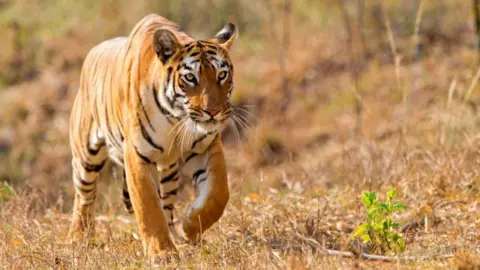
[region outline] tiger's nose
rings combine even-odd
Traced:
[[[220,111],[219,109],[204,109],[204,111],[208,114],[213,117],[217,115]]]

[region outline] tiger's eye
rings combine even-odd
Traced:
[[[221,71],[218,75],[218,80],[220,81],[226,78],[227,74],[227,72],[225,71]]]
[[[189,73],[185,75],[185,77],[188,81],[192,81],[196,78],[195,77],[193,74]]]

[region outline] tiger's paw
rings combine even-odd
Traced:
[[[76,226],[72,226],[70,229],[66,239],[66,243],[69,244],[78,244],[83,243],[87,240],[92,238],[94,236],[95,232],[94,227],[86,228]]]
[[[150,257],[150,263],[152,267],[163,267],[167,266],[171,264],[176,264],[180,262],[180,257],[178,253],[176,252],[162,252],[164,253],[155,254],[151,256]]]

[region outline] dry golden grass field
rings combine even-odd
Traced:
[[[195,269],[480,269],[480,84],[480,62],[475,44],[476,34],[473,0],[276,0],[122,1],[26,0],[0,0],[0,223],[0,269],[149,269],[154,267],[144,256],[135,221],[122,207],[121,183],[113,178],[100,183],[96,206],[96,234],[90,241],[73,245],[66,242],[74,194],[68,137],[68,122],[73,99],[78,89],[81,64],[89,49],[103,40],[128,33],[145,14],[156,13],[179,23],[194,38],[205,38],[214,34],[229,20],[239,27],[239,36],[231,53],[236,69],[234,103],[246,110],[237,129],[227,129],[223,135],[232,196],[224,215],[216,225],[204,234],[200,244],[179,246],[180,260],[164,264],[162,268]],[[397,253],[359,248],[360,242],[351,240],[352,233],[367,217],[361,201],[363,191],[377,192],[380,199],[393,187],[397,192],[397,201],[408,208],[392,215],[401,226],[394,230],[405,239],[405,251]],[[182,190],[178,215],[192,198],[192,188],[186,184]]]

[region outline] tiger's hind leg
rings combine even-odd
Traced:
[[[122,166],[121,168],[118,168],[120,178],[121,178],[123,184],[122,187],[122,199],[125,209],[129,214],[133,214],[134,212],[128,189],[125,170]]]
[[[99,175],[105,164],[106,158],[102,161],[95,163],[88,163],[78,158],[74,158],[72,162],[73,168],[73,180],[76,193],[73,210],[72,223],[70,230],[70,236],[77,239],[82,237],[86,234],[91,235],[94,229],[94,205],[96,198],[96,186]]]
[[[98,135],[98,128],[91,118],[85,119],[85,116],[79,116],[83,119],[74,120],[72,115],[70,134],[71,145],[73,158],[72,160],[73,172],[73,182],[75,189],[75,195],[71,226],[69,233],[69,238],[74,241],[80,240],[85,236],[91,236],[94,230],[94,204],[96,197],[96,182],[107,160],[107,153],[105,143]]]

